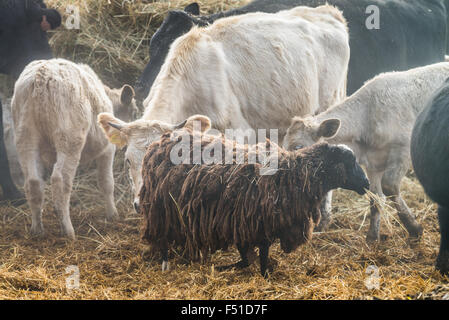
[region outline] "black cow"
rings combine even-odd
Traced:
[[[440,249],[436,265],[437,269],[444,274],[449,274],[449,78],[444,85],[437,92],[423,111],[417,118],[412,134],[411,145],[411,157],[416,176],[423,186],[425,191],[434,202],[438,203],[438,213],[441,236],[440,245]]]
[[[327,0],[256,0],[245,6],[237,9],[206,16],[199,16],[199,6],[195,3],[188,6],[182,11],[170,11],[162,24],[150,41],[150,61],[135,86],[138,98],[145,99],[163,63],[172,42],[178,37],[189,31],[194,25],[205,26],[222,17],[258,11],[267,12],[275,12],[300,5],[305,5],[313,7],[327,3],[337,6],[344,14],[349,24],[351,55],[348,78],[348,94],[352,94],[367,80],[382,72],[391,71],[401,71],[420,66],[443,61],[446,49],[446,11],[443,0]],[[367,29],[366,22],[370,15],[365,12],[369,5],[375,5],[379,8],[380,16],[380,29]]]
[[[52,58],[52,52],[48,43],[46,31],[58,27],[61,23],[61,17],[57,10],[52,9],[48,9],[42,0],[0,0],[0,73],[9,75],[16,79],[28,63],[37,59],[47,59]],[[0,181],[3,193],[3,198],[10,200],[23,199],[23,195],[18,191],[11,178],[9,168],[3,137],[3,131],[2,112],[0,112]]]

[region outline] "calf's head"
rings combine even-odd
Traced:
[[[125,160],[129,169],[129,174],[131,181],[134,197],[134,206],[137,212],[139,204],[139,194],[142,183],[141,169],[143,160],[147,147],[152,143],[158,140],[165,133],[185,129],[193,130],[195,122],[200,122],[200,127],[202,132],[209,130],[211,126],[211,122],[208,117],[199,115],[192,116],[181,123],[176,125],[169,124],[162,121],[141,119],[128,123],[121,120],[109,113],[101,113],[98,117],[98,121],[106,136],[110,142],[121,148],[127,146],[125,154]]]
[[[283,147],[288,150],[294,150],[313,145],[315,143],[335,137],[337,134],[341,123],[339,119],[330,119],[319,122],[312,118],[307,118],[303,119],[298,117],[295,117],[287,131],[286,135],[284,139]]]
[[[134,97],[136,96],[132,87],[128,85],[124,85],[121,89],[110,89],[105,86],[105,90],[107,94],[113,105],[113,110],[114,114],[117,118],[127,122],[131,121],[136,118],[138,110]]]

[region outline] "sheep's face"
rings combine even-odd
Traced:
[[[354,191],[362,195],[366,193],[366,189],[369,189],[369,181],[364,171],[357,162],[353,151],[348,147],[344,145],[339,145],[335,146],[329,146],[329,152],[325,160],[327,167],[334,171],[334,174],[329,176],[334,176],[335,180],[334,187],[344,188],[345,189]]]
[[[160,139],[164,133],[179,129],[190,128],[194,121],[201,121],[202,125],[201,127],[203,132],[210,129],[210,122],[209,118],[202,116],[193,116],[180,124],[176,125],[172,125],[161,121],[153,120],[146,120],[140,119],[133,122],[127,123],[116,118],[111,113],[101,113],[98,117],[98,121],[109,141],[120,148],[127,146],[125,154],[126,163],[128,167],[134,199],[134,208],[139,213],[139,195],[142,184],[142,163],[148,146],[152,143]]]
[[[298,117],[295,117],[287,131],[283,145],[284,149],[289,150],[295,150],[310,146],[315,143],[335,137],[340,127],[340,120],[336,119],[332,119],[326,120],[320,123],[311,117],[303,119]]]

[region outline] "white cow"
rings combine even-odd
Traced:
[[[69,213],[69,204],[73,180],[79,163],[95,160],[97,165],[99,187],[106,199],[106,215],[109,220],[118,217],[113,195],[114,185],[112,169],[115,147],[109,143],[96,122],[98,114],[102,112],[113,112],[124,120],[130,120],[136,108],[133,100],[134,92],[130,86],[125,86],[119,90],[112,90],[105,86],[88,66],[80,65],[61,59],[33,61],[23,71],[16,83],[12,104],[15,137],[19,159],[24,176],[26,197],[32,212],[32,222],[31,231],[34,236],[44,232],[41,218],[46,172],[51,172],[51,183],[54,206],[60,218],[63,234],[74,240],[75,236]]]
[[[324,139],[331,143],[346,144],[354,151],[359,162],[365,166],[370,182],[370,190],[381,197],[385,195],[391,197],[402,221],[412,238],[421,236],[423,230],[400,195],[400,182],[411,166],[410,151],[411,132],[417,116],[433,94],[445,81],[449,76],[449,63],[445,62],[413,69],[403,72],[394,72],[382,74],[369,81],[359,90],[343,102],[318,115],[303,118],[297,117],[293,119],[284,141],[284,147],[290,149],[307,146]],[[368,242],[379,240],[380,214],[378,209],[372,200],[370,229],[367,238]]]
[[[128,145],[126,156],[130,166],[130,173],[133,181],[136,205],[141,183],[141,164],[147,146],[175,124],[195,114],[203,114],[210,118],[215,129],[222,131],[226,129],[278,129],[281,141],[293,116],[302,115],[323,111],[345,97],[349,49],[347,25],[342,13],[334,7],[327,5],[315,8],[299,7],[273,14],[265,13],[253,13],[220,19],[207,28],[195,27],[173,43],[163,66],[144,104],[146,108],[143,118],[132,123],[125,123],[109,115],[100,115],[99,120],[109,139],[119,145]]]

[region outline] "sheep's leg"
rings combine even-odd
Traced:
[[[440,230],[441,235],[440,244],[440,248],[439,253],[436,264],[436,268],[443,274],[449,274],[449,209],[445,207],[439,206],[438,210],[438,214]]]
[[[416,220],[414,216],[409,208],[403,199],[400,194],[400,184],[402,179],[405,175],[408,169],[408,166],[401,163],[398,164],[394,167],[386,171],[382,179],[382,187],[383,191],[387,197],[391,197],[394,203],[395,207],[398,212],[399,217],[401,221],[404,225],[408,232],[411,238],[418,238],[422,235],[423,231],[422,227]]]
[[[162,263],[162,272],[167,271],[169,270],[168,253],[168,245],[164,244],[163,244],[160,251],[161,251]]]
[[[248,245],[244,245],[246,246],[238,246],[238,250],[240,254],[241,260],[238,262],[233,264],[222,266],[217,266],[215,270],[222,271],[234,268],[241,269],[248,267],[256,258],[257,257],[254,251],[255,250],[251,250],[249,255],[248,256],[249,249]]]
[[[261,275],[265,277],[266,279],[268,276],[268,271],[267,273],[268,266],[269,246],[269,244],[265,243],[259,246],[259,251],[260,267]]]
[[[101,192],[105,196],[106,212],[106,216],[107,220],[114,220],[118,218],[118,215],[114,200],[114,187],[113,168],[113,164],[115,149],[112,143],[105,152],[100,156],[96,159],[97,171],[97,178],[98,186]]]
[[[374,199],[370,199],[370,224],[368,233],[366,238],[368,242],[374,242],[379,240],[380,226],[380,215],[379,208],[376,204],[376,202]],[[382,192],[381,181],[383,172],[375,172],[369,171],[367,172],[370,182],[370,191],[379,196],[382,201],[384,201],[384,196]]]
[[[315,229],[319,232],[326,230],[326,229],[330,223],[331,219],[332,199],[332,191],[329,191],[324,198],[321,203],[320,208],[321,213],[321,217],[320,221],[318,225]]]

